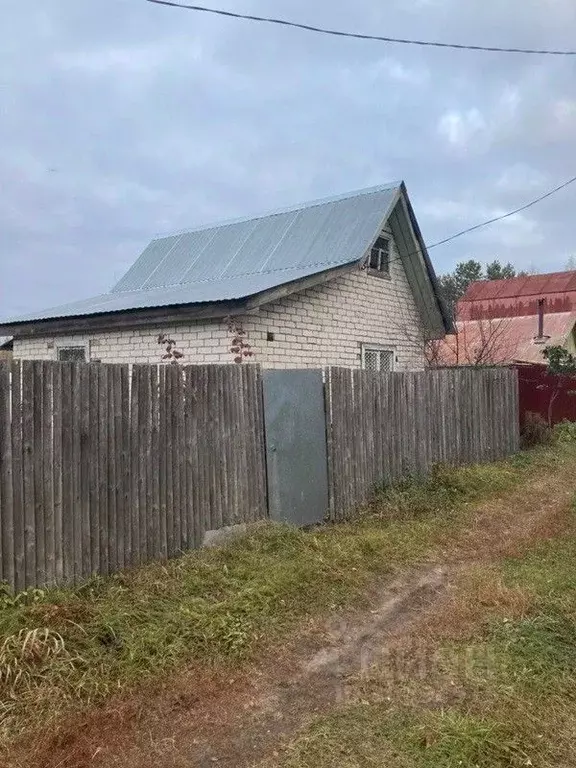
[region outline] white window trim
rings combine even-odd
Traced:
[[[389,280],[391,279],[391,270],[390,265],[394,258],[394,241],[392,236],[387,232],[383,231],[378,236],[370,248],[366,258],[365,264],[369,274],[375,276]],[[376,244],[380,238],[387,241],[388,245],[387,255],[388,263],[388,267],[385,271],[380,268],[375,268],[370,266],[372,251],[376,249]],[[379,252],[379,263],[381,267],[382,252],[384,254],[384,249],[377,249]]]
[[[366,370],[365,359],[366,352],[380,352],[382,351],[391,353],[392,359],[391,372],[396,371],[396,349],[394,346],[373,344],[369,343],[363,343],[361,346],[361,366],[363,370]]]

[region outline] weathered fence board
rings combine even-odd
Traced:
[[[376,486],[386,484],[412,474],[424,475],[435,463],[447,462],[452,464],[499,459],[519,449],[517,374],[511,369],[457,369],[375,375],[370,372],[329,367],[326,372],[328,462],[330,482],[330,518],[341,519],[359,504],[365,503]]]
[[[74,584],[97,574],[105,575],[125,567],[172,556],[201,544],[206,530],[268,516],[262,372],[258,366],[110,365],[19,361],[0,363],[0,577],[15,589],[52,584]],[[374,487],[412,474],[423,475],[437,462],[460,463],[498,458],[519,449],[517,372],[505,369],[469,370],[465,369],[386,374],[331,367],[325,375],[325,404],[330,518],[339,519],[369,499]]]
[[[260,370],[255,366],[188,366],[116,365],[15,361],[0,364],[0,578],[16,590],[37,586],[77,583],[96,574],[106,575],[124,567],[174,555],[201,544],[206,530],[223,525],[266,517],[267,513]]]

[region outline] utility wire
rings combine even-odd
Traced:
[[[576,175],[568,180],[528,203],[516,209],[496,217],[489,219],[452,235],[439,241],[427,246],[428,250],[444,244],[464,235],[489,225],[503,220],[513,216],[530,208],[555,194],[561,190],[576,182]]]
[[[425,246],[425,250],[427,251],[447,243],[467,234],[480,229],[491,224],[507,219],[534,206],[544,200],[552,196],[558,192],[576,182],[576,175],[563,183],[525,204],[513,210],[496,217],[489,219],[460,231],[441,240]],[[400,261],[407,256],[418,255],[421,251],[418,249],[407,254],[390,259],[389,263]]]
[[[272,17],[264,17],[202,6],[180,3],[169,0],[146,0],[155,4],[232,18],[278,25],[333,36],[398,44],[452,49],[504,53],[558,56],[576,56],[576,50],[539,49],[472,45],[389,37],[384,36],[349,32],[305,24]]]

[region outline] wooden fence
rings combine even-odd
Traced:
[[[260,368],[253,366],[203,366],[105,365],[26,361],[0,364],[0,578],[18,590],[32,586],[59,583],[75,583],[97,573],[102,575],[156,558],[165,558],[199,545],[205,530],[265,517],[267,512]]]
[[[261,370],[255,365],[187,366],[111,365],[26,361],[0,363],[0,578],[16,589],[53,584],[72,584],[155,559],[164,559],[200,545],[206,530],[267,517],[268,482],[274,484],[274,472],[266,478],[265,427]],[[376,486],[413,474],[424,474],[436,462],[461,463],[497,459],[518,449],[518,400],[516,371],[505,369],[456,369],[416,373],[379,374],[333,367],[325,371],[329,514],[337,521],[368,499]],[[297,476],[289,457],[298,456],[310,433],[287,430],[281,438],[291,449],[284,452],[283,478]],[[300,490],[309,505],[305,489],[317,481],[311,476],[300,477]],[[283,517],[293,520],[289,493]],[[313,510],[319,523],[328,510]]]
[[[326,372],[328,454],[331,519],[340,519],[358,505],[367,502],[376,487],[409,475],[427,473],[433,464],[442,462],[454,464],[494,460],[519,450],[518,393],[516,371],[502,368],[480,369],[455,368],[433,371],[382,375],[360,370],[332,368]]]

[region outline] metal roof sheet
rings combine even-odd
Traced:
[[[538,331],[538,319],[534,315],[491,319],[458,321],[456,325],[458,333],[458,339],[453,335],[447,335],[440,344],[438,350],[439,362],[445,365],[468,364],[475,360],[479,349],[490,347],[489,355],[490,361],[496,364],[503,364],[513,362],[528,362],[545,363],[542,352],[546,346],[557,345],[566,345],[576,323],[576,312],[565,312],[544,316],[544,332],[548,338],[546,345],[534,341]]]
[[[403,183],[395,182],[297,206],[257,217],[205,226],[153,240],[133,265],[109,293],[4,322],[22,322],[182,304],[212,302],[239,299],[333,268],[358,261],[367,253],[398,198]]]
[[[313,266],[297,269],[290,269],[240,277],[234,277],[218,280],[209,280],[177,286],[118,292],[112,292],[50,309],[43,312],[21,317],[10,322],[27,322],[40,319],[52,319],[122,311],[126,310],[222,301],[244,298],[279,285],[297,280],[330,268],[328,263],[320,270]]]
[[[319,272],[325,267],[346,263],[361,258],[375,236],[400,186],[392,185],[354,192],[348,196],[313,202],[263,216],[204,227],[153,241],[113,289],[114,293],[132,290],[179,286],[209,280],[216,281],[235,277],[244,278],[291,269],[313,267]]]
[[[501,280],[484,280],[471,283],[461,301],[481,301],[537,295],[541,296],[551,293],[561,293],[567,291],[576,291],[576,271],[561,272],[532,275]]]

